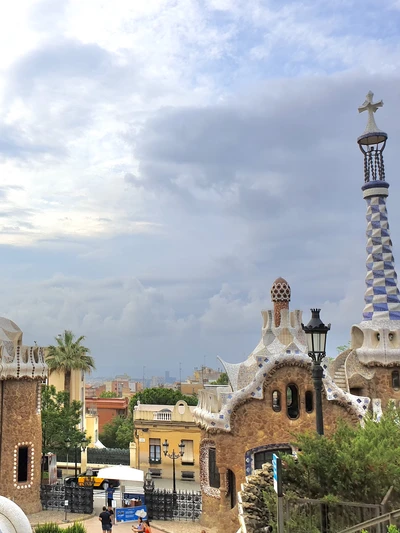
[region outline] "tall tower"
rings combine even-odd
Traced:
[[[352,347],[356,349],[360,361],[368,364],[375,363],[392,363],[400,360],[400,298],[389,230],[388,215],[386,206],[389,184],[385,179],[385,173],[383,155],[388,136],[385,132],[381,131],[376,124],[374,114],[383,105],[383,101],[373,102],[373,92],[367,94],[365,102],[357,109],[361,113],[365,111],[369,114],[365,132],[356,140],[364,156],[364,185],[362,186],[363,196],[367,203],[367,246],[365,303],[362,322],[352,328]]]

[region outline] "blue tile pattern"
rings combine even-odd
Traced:
[[[367,205],[367,259],[366,263],[367,269],[366,281],[365,304],[363,315],[363,319],[369,321],[377,318],[393,320],[400,320],[400,296],[397,284],[397,277],[392,250],[392,242],[390,236],[387,210],[386,205],[386,196],[376,196],[366,197]]]

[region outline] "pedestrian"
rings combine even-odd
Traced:
[[[144,523],[144,533],[152,533],[150,526],[149,520],[145,520]]]
[[[110,486],[107,489],[107,493],[108,505],[109,507],[112,506],[113,496],[115,489],[114,487]]]
[[[107,511],[109,513],[111,522],[111,532],[114,522],[114,512],[112,506],[113,505],[109,505]]]
[[[101,521],[102,527],[102,531],[105,532],[110,532],[112,527],[110,514],[105,506],[103,506],[103,509],[99,516],[99,521]]]
[[[140,516],[138,519],[138,524],[135,528],[135,526],[132,526],[132,531],[136,533],[138,532],[141,533],[144,531],[144,527],[143,520]]]

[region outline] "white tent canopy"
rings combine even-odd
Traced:
[[[121,481],[144,482],[144,474],[142,470],[135,469],[128,466],[119,465],[117,466],[113,466],[107,467],[100,469],[97,475],[98,478],[117,480]]]

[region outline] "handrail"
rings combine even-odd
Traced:
[[[347,391],[348,392],[350,393],[350,389],[348,376],[347,367],[348,356],[347,356],[344,362],[344,366],[345,376]]]
[[[400,508],[398,510],[384,514],[379,517],[371,519],[341,531],[340,533],[356,533],[366,528],[377,525],[381,524],[384,522],[389,521],[389,524],[392,524],[394,519],[400,518]]]

